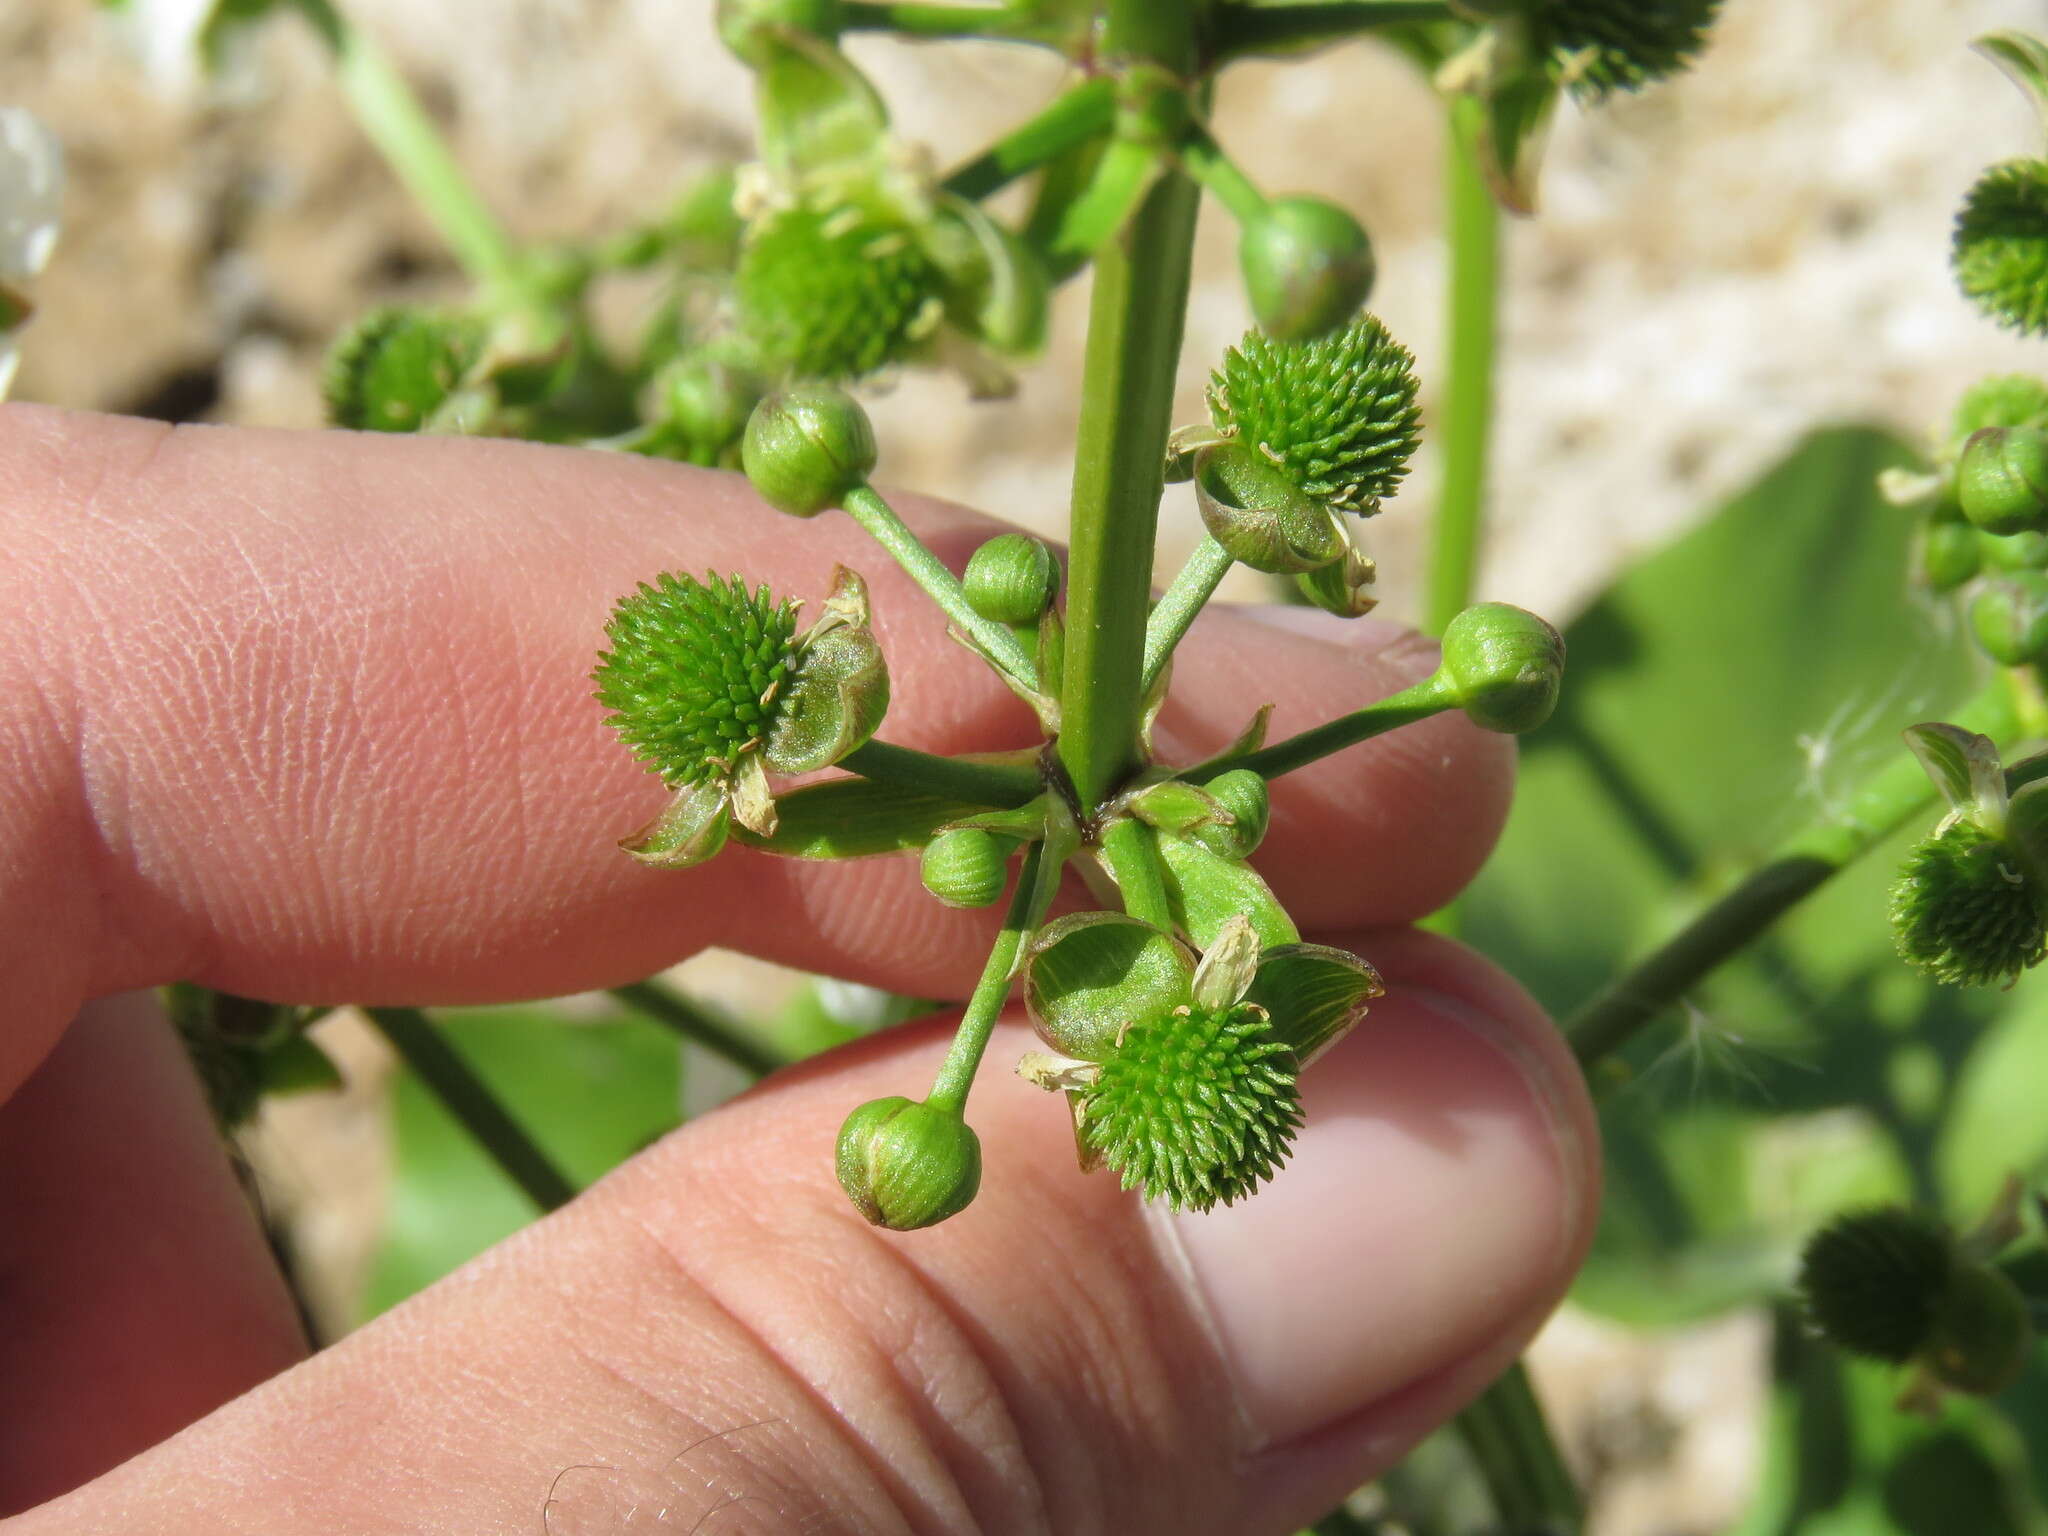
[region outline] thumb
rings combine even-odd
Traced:
[[[944,1029],[904,1029],[795,1071],[675,1135],[559,1213],[417,1299],[106,1477],[18,1521],[19,1530],[416,1531],[613,1532],[646,1528],[828,1532],[1290,1532],[1395,1458],[1502,1369],[1559,1296],[1584,1248],[1597,1178],[1589,1112],[1574,1069],[1531,1002],[1480,962],[1446,942],[1406,933],[1364,936],[1391,993],[1305,1080],[1308,1120],[1292,1164],[1250,1202],[1205,1216],[1167,1216],[1076,1170],[1060,1105],[1002,1070],[1027,1040],[1006,1029],[969,1109],[985,1148],[983,1193],[963,1215],[929,1232],[890,1234],[863,1225],[829,1174],[836,1125],[854,1103],[923,1087],[943,1049]]]

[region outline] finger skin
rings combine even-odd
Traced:
[[[925,995],[962,995],[985,953],[994,918],[940,908],[919,890],[913,860],[815,866],[737,850],[684,875],[637,868],[613,846],[663,803],[661,789],[608,734],[587,680],[611,602],[662,568],[739,570],[816,601],[840,562],[868,575],[896,698],[884,735],[932,751],[1019,746],[1035,736],[1023,708],[949,640],[935,608],[840,516],[798,525],[763,511],[740,479],[608,454],[511,443],[163,427],[15,406],[0,414],[0,750],[17,770],[0,789],[0,970],[16,979],[18,1018],[0,1040],[0,1095],[26,1075],[82,998],[179,977],[292,1001],[443,1002],[556,994],[641,977],[707,944],[724,944]],[[1319,764],[1278,787],[1268,878],[1315,923],[1399,922],[1441,902],[1476,868],[1504,815],[1512,752],[1458,719],[1439,719]],[[1193,751],[1217,748],[1265,701],[1282,735],[1389,692],[1429,669],[1424,653],[1348,651],[1217,615],[1191,637],[1168,722]],[[906,504],[957,565],[988,526],[952,509]]]
[[[1250,1394],[1225,1342],[1241,1325],[1187,1277],[1185,1250],[1107,1177],[1078,1174],[1058,1106],[999,1070],[977,1088],[973,1112],[987,1148],[987,1177],[978,1203],[942,1228],[896,1236],[863,1225],[830,1180],[828,1148],[848,1105],[926,1079],[943,1045],[943,1029],[911,1027],[799,1069],[676,1134],[564,1210],[457,1276],[98,1482],[6,1527],[10,1536],[118,1528],[130,1533],[536,1531],[551,1493],[550,1531],[624,1530],[627,1503],[663,1501],[682,1530],[733,1500],[732,1528],[768,1531],[1090,1533],[1164,1530],[1249,1536],[1288,1531],[1396,1456],[1506,1361],[1561,1292],[1588,1239],[1595,1179],[1590,1111],[1553,1033],[1524,997],[1453,946],[1410,934],[1351,936],[1384,963],[1394,987],[1373,1018],[1329,1057],[1355,1056],[1323,1118],[1370,1118],[1383,1155],[1325,1213],[1349,1309],[1311,1315],[1363,1396],[1314,1423],[1288,1423],[1288,1405]],[[1483,1016],[1497,1052],[1429,1041],[1446,1026],[1402,1000],[1427,989]],[[1006,1064],[1029,1037],[1004,1029],[995,1063]],[[1343,1249],[1369,1241],[1376,1264],[1364,1271]]]

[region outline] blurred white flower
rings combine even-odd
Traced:
[[[0,106],[0,400],[6,396],[18,364],[17,335],[32,311],[25,292],[26,283],[45,267],[57,237],[62,188],[62,151],[55,137],[24,109]]]

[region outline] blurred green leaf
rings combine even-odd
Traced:
[[[538,1004],[517,1007],[436,1011],[435,1018],[448,1040],[570,1179],[580,1186],[592,1181],[679,1123],[681,1089],[680,1046],[669,1030],[638,1018],[600,1024],[572,1023],[554,1006]],[[426,1286],[534,1219],[532,1206],[410,1073],[400,1072],[394,1085],[395,1165],[383,1237],[362,1314],[371,1317]]]

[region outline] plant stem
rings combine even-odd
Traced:
[[[1524,1366],[1519,1361],[1455,1418],[1455,1427],[1479,1467],[1502,1529],[1520,1532],[1577,1532],[1584,1517],[1581,1496],[1560,1454],[1541,1405],[1532,1390]]]
[[[973,38],[1045,44],[1051,44],[1052,34],[1028,14],[1028,8],[1007,6],[967,6],[910,2],[906,0],[844,0],[841,10],[841,24],[849,31],[893,31],[908,37],[924,39]]]
[[[1291,772],[1351,746],[1457,706],[1447,684],[1436,674],[1364,708],[1247,755],[1217,760],[1190,776],[1193,782],[1205,783],[1227,771],[1247,768],[1269,779]]]
[[[1699,914],[1678,933],[1609,984],[1569,1019],[1563,1029],[1582,1067],[1589,1067],[1616,1051],[1723,962],[1739,952],[1791,908],[1915,816],[1932,807],[1937,793],[1914,757],[1901,754],[1865,781],[1841,809],[1794,833],[1738,885]],[[1948,719],[1964,728],[2005,743],[2015,735],[2020,719],[2011,686],[2003,677]]]
[[[410,1070],[518,1188],[543,1212],[555,1210],[573,1198],[577,1191],[422,1012],[414,1008],[380,1007],[364,1009],[371,1023],[387,1039]]]
[[[898,562],[963,633],[971,637],[997,668],[1025,690],[1037,689],[1036,666],[1007,627],[982,618],[970,605],[959,579],[925,546],[872,487],[862,485],[847,493],[842,506]]]
[[[1448,376],[1440,429],[1442,483],[1434,520],[1434,535],[1424,627],[1437,635],[1471,602],[1483,526],[1494,395],[1500,248],[1499,213],[1478,167],[1477,140],[1484,127],[1484,105],[1475,98],[1460,95],[1451,101],[1446,132],[1446,192],[1450,258],[1448,321]]]
[[[763,1077],[788,1063],[790,1059],[764,1041],[707,1012],[691,1000],[656,981],[651,980],[610,988],[611,994],[635,1010],[664,1025],[688,1041],[709,1050],[755,1078]]]
[[[1119,817],[1109,822],[1100,839],[1100,851],[1117,884],[1126,914],[1171,932],[1174,922],[1159,854],[1150,828],[1131,817]]]
[[[1248,224],[1262,216],[1267,209],[1267,198],[1230,158],[1206,128],[1195,126],[1181,148],[1181,161],[1186,170],[1216,197],[1240,224]]]
[[[1185,318],[1197,197],[1193,180],[1176,168],[1163,168],[1120,236],[1100,246],[1095,265],[1071,507],[1069,580],[1059,755],[1084,809],[1091,810],[1138,765],[1144,634],[1174,383]],[[1193,70],[1197,29],[1207,7],[1198,0],[1163,5],[1156,0],[1110,0],[1101,40],[1105,58],[1158,63],[1185,79]],[[1104,162],[1135,146],[1112,144]]]
[[[499,293],[516,290],[522,281],[522,264],[512,242],[466,178],[442,136],[397,69],[368,36],[346,18],[331,0],[294,0],[300,10],[335,52],[339,87],[361,127],[445,239],[463,268],[479,285]]]
[[[1450,19],[1452,12],[1441,0],[1304,0],[1300,3],[1274,4],[1241,3],[1222,6],[1214,30],[1212,59],[1222,63],[1243,54],[1309,48],[1380,27],[1437,22]]]
[[[1148,697],[1178,645],[1233,563],[1231,555],[1212,537],[1205,535],[1152,611],[1145,628],[1141,696]]]
[[[1008,912],[926,1102],[961,1113],[993,1029],[1008,997],[1026,935],[1038,926],[1057,886],[1058,869],[1064,862],[1070,845],[1047,841],[1030,846],[1025,852]],[[1050,861],[1050,878],[1045,872]]]
[[[995,142],[981,154],[951,171],[942,184],[945,191],[974,200],[984,199],[1008,183],[1110,128],[1114,120],[1115,90],[1112,78],[1099,75],[1067,90],[1034,117]]]
[[[1008,809],[1026,803],[1040,792],[1042,785],[1034,769],[942,757],[872,739],[840,760],[838,766],[870,779],[890,783],[930,795]]]
[[[1057,281],[1071,275],[1099,251],[1106,250],[1128,221],[1161,170],[1160,156],[1151,147],[1114,139],[1106,146],[1085,189],[1065,208],[1047,254],[1051,274]]]

